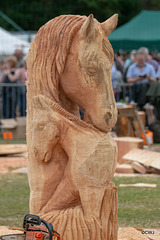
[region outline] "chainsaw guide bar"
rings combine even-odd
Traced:
[[[25,234],[10,234],[6,235],[0,236],[0,240],[25,240],[25,236],[26,238]]]

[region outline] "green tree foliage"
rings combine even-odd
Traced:
[[[105,21],[108,18],[115,13],[119,13],[119,26],[127,22],[136,15],[144,8],[148,5],[148,0],[76,0],[78,1],[72,0],[28,0],[29,1],[21,0],[14,0],[14,2],[11,0],[0,1],[0,10],[3,12],[25,30],[37,30],[44,24],[51,19],[59,15],[64,14],[71,14],[88,15],[91,13],[93,13],[95,17],[101,22]],[[16,30],[12,26],[5,21],[1,16],[0,19],[0,26],[8,30]],[[152,7],[154,10],[157,5],[160,10],[160,5],[159,0],[149,0],[151,9]]]

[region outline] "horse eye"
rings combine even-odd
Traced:
[[[95,68],[87,68],[87,73],[90,75],[95,75],[97,73],[97,69]]]

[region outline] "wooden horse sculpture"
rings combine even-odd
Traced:
[[[84,239],[93,240],[117,240],[117,189],[111,181],[116,167],[117,149],[115,142],[108,133],[115,124],[117,117],[117,112],[112,87],[110,70],[113,63],[113,51],[107,37],[117,25],[117,13],[105,22],[100,23],[90,15],[89,17],[81,16],[66,15],[57,17],[44,25],[39,31],[31,45],[27,58],[28,77],[27,84],[27,135],[28,157],[28,173],[30,188],[30,212],[38,215],[48,221],[52,222],[55,228],[61,235],[63,240],[80,240]],[[79,114],[79,106],[84,112],[84,121],[81,120]]]

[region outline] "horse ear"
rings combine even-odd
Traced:
[[[43,95],[39,94],[39,95],[33,97],[32,100],[34,108],[37,109],[43,110],[47,108],[48,106],[48,105],[45,100],[45,97]]]
[[[53,101],[49,98],[46,96],[44,96],[40,94],[38,95],[33,97],[32,99],[33,105],[35,109],[44,110],[49,109],[50,111],[53,107],[52,104],[53,106]]]
[[[83,24],[81,28],[81,35],[84,40],[91,41],[95,38],[95,27],[93,14],[90,14]]]
[[[118,14],[114,14],[114,15],[105,21],[106,22],[101,23],[101,25],[107,36],[109,36],[110,33],[116,28],[118,21]]]

